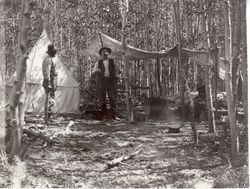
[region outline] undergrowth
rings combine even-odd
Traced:
[[[40,178],[36,178],[30,175],[27,170],[26,163],[20,160],[19,158],[15,157],[14,162],[11,164],[8,163],[8,159],[6,154],[4,150],[0,150],[0,171],[1,169],[0,178],[0,188],[41,188],[45,187],[47,188],[51,188],[52,186],[46,179]]]

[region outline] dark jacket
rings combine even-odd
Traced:
[[[109,59],[109,66],[108,64],[109,72],[109,76],[111,79],[115,79],[115,68],[114,61],[113,59]],[[105,68],[104,66],[103,59],[99,59],[101,60],[98,60],[98,67],[101,71],[100,75],[102,79],[104,76]]]

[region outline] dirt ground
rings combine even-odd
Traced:
[[[248,187],[247,179],[239,180],[246,175],[237,175],[231,179],[231,172],[237,173],[237,171],[232,171],[230,161],[227,156],[230,152],[221,141],[221,136],[211,137],[207,132],[208,128],[204,122],[197,125],[200,135],[200,144],[195,146],[193,143],[191,126],[186,122],[180,133],[168,133],[168,127],[178,127],[181,123],[170,124],[163,121],[156,121],[150,120],[138,123],[128,126],[124,120],[102,121],[58,117],[53,119],[53,123],[47,126],[42,123],[42,118],[38,116],[30,116],[27,120],[27,124],[26,128],[42,135],[47,136],[51,139],[58,140],[60,144],[44,142],[44,140],[25,135],[24,140],[28,145],[27,151],[24,160],[26,175],[25,181],[21,186],[28,187],[72,187],[76,188],[81,187],[141,187],[179,187],[210,188],[214,186],[224,187],[218,184],[218,180],[222,179],[227,180],[223,183],[228,185],[236,179],[238,182],[238,187]],[[129,155],[136,151],[141,151],[138,155],[111,168],[107,167],[107,163],[116,158]],[[0,186],[7,187],[11,184],[11,178],[7,178],[8,175],[2,172],[1,176],[6,175],[6,181],[3,177],[0,181]],[[246,150],[242,154],[242,163],[241,167],[247,172],[247,166],[246,159],[247,155]],[[229,172],[226,177],[220,178],[225,172]],[[224,138],[225,143],[229,140]]]

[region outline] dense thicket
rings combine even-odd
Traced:
[[[42,29],[46,26],[51,39],[56,45],[59,50],[60,57],[70,70],[71,69],[76,75],[80,63],[82,68],[85,72],[88,63],[84,59],[82,51],[92,40],[96,35],[99,30],[121,41],[121,32],[122,22],[119,10],[119,2],[115,0],[101,0],[97,1],[91,0],[82,1],[68,0],[58,1],[60,0],[50,0],[46,1],[36,0],[32,14],[32,28],[29,34],[32,36],[31,47],[41,33]],[[174,16],[173,1],[157,0],[151,1],[130,1],[126,31],[127,35],[127,43],[143,49],[158,50],[174,46],[176,42],[175,20]],[[203,49],[203,40],[201,24],[202,16],[202,8],[199,1],[189,0],[180,1],[180,8],[182,43],[183,47],[188,47],[194,49]],[[5,25],[5,33],[6,63],[8,76],[13,70],[13,66],[16,62],[14,57],[17,43],[18,21],[20,10],[20,2],[17,0],[2,0],[5,14],[5,18],[1,20],[1,25]],[[224,30],[222,5],[221,1],[207,1],[206,12],[209,16],[209,30],[211,38],[211,44],[217,43],[223,47],[223,36]]]
[[[118,0],[88,0],[84,1],[76,0],[35,0],[32,11],[31,20],[31,28],[29,32],[30,39],[29,43],[31,48],[39,37],[44,27],[47,28],[50,37],[57,47],[61,59],[77,80],[85,87],[86,78],[89,78],[91,66],[95,60],[90,60],[83,56],[84,48],[88,46],[100,31],[116,39],[121,40],[122,19],[120,13]],[[134,1],[129,1],[129,11],[127,15],[127,24],[125,28],[127,44],[143,49],[152,50],[162,50],[166,48],[172,47],[177,44],[176,23],[173,1],[159,0]],[[193,49],[206,49],[207,45],[202,27],[202,22],[205,15],[208,23],[208,30],[211,48],[217,46],[221,48],[221,56],[224,57],[224,27],[223,2],[214,0],[204,2],[195,0],[180,0],[180,12],[181,46]],[[1,46],[1,61],[2,77],[8,77],[15,71],[18,29],[20,13],[20,1],[16,0],[1,0],[1,7],[2,9],[0,17],[1,29],[1,41],[5,44]],[[175,60],[161,60],[158,69],[151,69],[149,71],[145,64],[132,62],[130,73],[132,81],[138,85],[144,86],[153,83],[150,93],[154,95],[163,94],[172,94],[178,91],[177,77]],[[204,68],[192,62],[188,62],[186,72],[190,87],[194,89],[198,83],[204,83]],[[244,0],[231,0],[230,8],[232,16],[232,28],[244,22],[244,15],[239,22],[236,17],[236,5],[240,4],[244,7]],[[158,65],[151,59],[148,64],[152,68]],[[224,90],[224,84],[219,79],[218,87]],[[155,70],[161,73],[158,79]],[[240,37],[238,43],[243,44]],[[140,75],[136,70],[141,70]],[[160,86],[155,83],[161,82]],[[215,67],[212,72],[215,73]],[[211,82],[215,83],[215,79]]]

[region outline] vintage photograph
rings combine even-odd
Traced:
[[[248,118],[247,14],[250,16],[247,0],[18,0],[0,0],[0,188],[167,188],[249,188]]]

